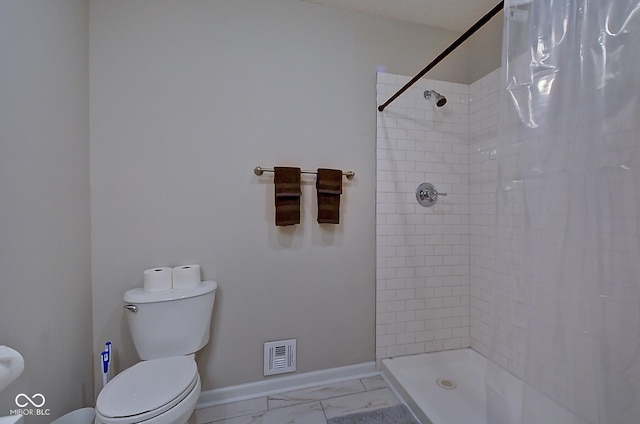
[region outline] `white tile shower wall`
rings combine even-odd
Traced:
[[[376,358],[422,353],[470,346],[469,225],[469,85],[422,79],[378,115],[377,126],[377,206],[376,217],[377,263]],[[408,81],[408,77],[378,72],[377,90],[379,105]],[[414,189],[422,182],[430,182],[448,196],[439,198],[437,203],[428,209],[417,205]],[[446,107],[439,108],[422,96],[425,89],[434,89],[448,97]]]
[[[515,375],[522,377],[524,369],[525,322],[524,289],[513,275],[518,263],[518,247],[522,246],[517,218],[521,216],[516,208],[508,211],[513,224],[508,233],[503,231],[497,235],[496,222],[501,218],[497,206],[498,180],[497,155],[513,154],[513,161],[508,157],[502,160],[502,164],[517,163],[517,140],[510,133],[504,122],[511,122],[509,118],[501,120],[500,113],[506,106],[508,99],[500,85],[502,70],[498,69],[470,85],[470,147],[470,286],[471,290],[470,321],[471,348],[490,358]],[[498,152],[500,136],[510,141],[509,147]],[[522,192],[513,187],[508,195],[522,197]],[[511,168],[505,167],[502,172],[512,172]]]
[[[378,115],[377,165],[377,297],[376,358],[418,353],[470,346],[485,356],[489,356],[515,375],[522,376],[524,363],[523,289],[509,272],[509,268],[496,262],[513,261],[511,267],[518,266],[516,246],[520,246],[518,233],[496,236],[497,205],[496,198],[498,181],[496,157],[499,137],[509,137],[507,129],[500,127],[500,112],[508,99],[500,91],[501,70],[497,69],[469,86],[429,80],[421,80]],[[440,191],[452,193],[430,208],[423,208],[415,202],[415,188],[422,181],[433,182]],[[382,103],[407,81],[408,77],[379,73],[378,78],[378,102]],[[448,99],[447,105],[439,110],[423,98],[424,89],[440,90]],[[512,140],[513,152],[517,152],[517,140]]]
[[[470,85],[470,94],[472,101],[470,107],[470,141],[471,145],[470,170],[470,213],[471,217],[470,228],[471,326],[471,347],[488,357],[491,344],[491,281],[495,281],[494,260],[494,241],[496,206],[497,162],[496,157],[499,111],[498,89],[499,71],[496,70]]]

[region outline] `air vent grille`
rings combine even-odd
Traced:
[[[264,374],[265,376],[269,375],[292,372],[296,371],[296,339],[268,342],[264,344]]]

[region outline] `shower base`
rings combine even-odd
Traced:
[[[487,424],[487,384],[491,387],[490,396],[497,396],[507,401],[509,407],[503,413],[504,422],[519,422],[521,404],[519,395],[522,391],[522,382],[507,371],[497,370],[488,381],[486,377],[487,362],[484,357],[471,349],[452,350],[386,359],[382,361],[383,374],[423,424]]]

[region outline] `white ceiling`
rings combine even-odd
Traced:
[[[499,3],[499,0],[304,0],[318,3],[343,7],[351,10],[383,16],[409,22],[417,23],[462,33]]]

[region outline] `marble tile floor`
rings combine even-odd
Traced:
[[[388,387],[384,379],[380,376],[370,377],[288,392],[196,410],[188,423],[193,424],[327,424],[328,419],[353,413],[396,405],[400,402]]]

